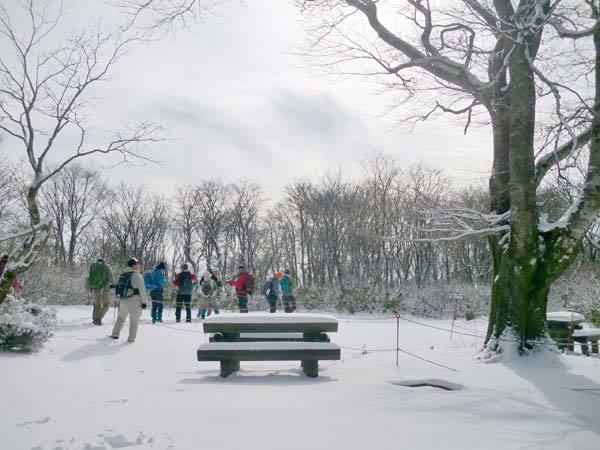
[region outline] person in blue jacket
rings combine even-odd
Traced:
[[[145,274],[144,279],[146,289],[150,294],[152,301],[152,306],[151,313],[152,323],[162,322],[162,317],[164,302],[164,287],[167,283],[166,270],[166,263],[161,261],[157,264],[155,268]]]

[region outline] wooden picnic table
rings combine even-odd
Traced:
[[[219,361],[221,365],[221,376],[226,377],[240,368],[240,361],[260,361],[293,360],[301,361],[304,373],[312,377],[318,376],[318,360],[339,360],[341,352],[339,346],[331,343],[327,333],[338,331],[338,320],[331,315],[313,314],[252,313],[248,314],[218,315],[211,316],[203,322],[204,333],[212,334],[209,343],[201,345],[197,351],[198,361]]]

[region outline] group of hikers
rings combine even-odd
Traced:
[[[169,283],[166,262],[160,261],[153,269],[142,274],[142,265],[135,257],[128,260],[126,270],[116,280],[112,268],[104,258],[100,258],[90,265],[87,286],[94,296],[92,319],[95,325],[102,325],[102,320],[110,308],[111,290],[115,290],[115,295],[119,300],[119,307],[111,338],[118,339],[125,321],[129,316],[130,324],[128,342],[135,342],[142,310],[146,309],[149,297],[151,304],[151,315],[152,323],[162,323],[165,297],[165,289]],[[176,290],[175,303],[175,322],[181,322],[183,309],[185,308],[185,322],[192,323],[192,302],[195,292],[200,299],[197,316],[202,320],[214,313],[219,315],[218,297],[223,285],[215,270],[208,268],[199,279],[191,270],[188,264],[183,263],[171,282]],[[261,293],[268,301],[270,313],[276,313],[279,297],[285,313],[294,313],[297,309],[295,294],[296,283],[288,269],[283,272],[275,272],[262,286]],[[248,271],[244,265],[239,265],[237,277],[224,282],[235,289],[240,313],[248,313],[248,297],[256,292],[256,277]]]

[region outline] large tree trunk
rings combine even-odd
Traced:
[[[533,70],[527,59],[525,47],[514,50],[509,67],[511,79],[510,87],[509,138],[508,154],[510,222],[510,238],[503,236],[497,241],[491,241],[494,270],[494,278],[492,286],[490,319],[487,338],[517,337],[520,349],[530,347],[531,342],[541,337],[545,332],[545,322],[546,306],[550,284],[539,254],[536,195],[534,143],[536,97]],[[506,199],[501,186],[491,192],[492,205],[502,211],[506,206]],[[495,148],[496,152],[503,152],[506,148]],[[495,187],[492,182],[498,181],[493,177],[489,188]],[[499,348],[497,339],[492,346]]]

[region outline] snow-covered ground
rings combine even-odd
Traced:
[[[321,376],[314,380],[301,375],[298,364],[286,362],[242,363],[242,371],[224,380],[218,376],[218,363],[199,363],[194,359],[197,345],[206,341],[199,324],[174,324],[173,314],[161,325],[151,325],[146,311],[135,344],[105,339],[111,326],[96,327],[89,324],[91,309],[83,307],[60,307],[61,327],[40,353],[34,355],[0,354],[0,448],[4,450],[110,450],[115,448],[196,450],[389,449],[503,449],[600,449],[600,357],[558,356],[547,352],[534,358],[508,358],[496,363],[481,363],[475,356],[481,340],[467,335],[454,335],[451,342],[448,332],[404,321],[400,322],[400,344],[403,349],[458,371],[436,366],[401,352],[397,369],[395,364],[396,352],[383,351],[395,347],[397,322],[392,318],[340,317],[340,333],[331,334],[332,341],[343,346],[341,361],[320,363]],[[427,387],[405,387],[402,383],[430,379],[457,390],[450,391]],[[460,332],[479,335],[485,327],[483,319],[473,323],[457,322]],[[451,322],[426,320],[426,324],[448,329]],[[106,320],[112,322],[112,310]]]

